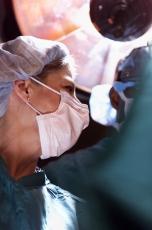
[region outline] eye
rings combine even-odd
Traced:
[[[73,94],[74,94],[75,90],[75,89],[74,85],[66,85],[68,86],[64,86],[64,88],[68,93]]]

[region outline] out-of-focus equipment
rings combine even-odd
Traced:
[[[89,16],[87,9],[90,7],[86,7],[89,5],[89,0],[51,0],[22,0],[23,1],[17,0],[12,0],[15,14],[19,27],[23,35],[32,35],[41,38],[46,39],[55,40],[67,35],[72,32],[84,25],[86,21]]]
[[[147,40],[149,40],[151,35],[151,29],[145,35],[140,37],[139,39],[132,42],[117,42],[111,41],[100,35],[100,33],[96,30],[91,21],[89,14],[90,4],[90,0],[44,0],[21,0],[5,0],[7,16],[10,20],[6,20],[3,30],[5,32],[2,40],[6,41],[15,38],[19,33],[12,24],[13,21],[9,10],[10,2],[12,2],[12,10],[14,14],[14,19],[20,30],[20,34],[36,36],[37,37],[52,40],[59,40],[68,46],[76,61],[77,71],[77,75],[76,82],[78,87],[88,92],[96,85],[107,82],[109,83],[109,79],[113,79],[114,67],[114,61],[115,63],[129,54],[133,48],[145,45]],[[104,3],[111,2],[113,1],[107,0]],[[114,5],[117,0],[113,0]],[[138,4],[139,0],[136,0]]]
[[[152,0],[96,0],[91,0],[90,3],[90,15],[92,23],[94,24],[96,28],[103,36],[116,41],[129,41],[137,38],[144,34],[150,27],[152,22],[152,16],[151,12],[152,4]]]

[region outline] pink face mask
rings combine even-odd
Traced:
[[[58,109],[54,112],[46,114],[42,114],[36,109],[28,102],[27,103],[35,112],[39,114],[36,118],[39,130],[40,139],[42,154],[40,157],[42,159],[46,159],[50,157],[58,157],[73,146],[77,141],[83,129],[87,127],[89,123],[89,112],[87,104],[82,104],[79,100],[71,96],[71,95],[64,91],[59,92],[44,84],[31,76],[31,79],[50,90],[57,94],[61,96],[61,100]]]

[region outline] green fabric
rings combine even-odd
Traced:
[[[68,230],[74,230],[81,229],[81,221],[77,218],[81,218],[81,214],[84,208],[85,202],[77,197],[66,191],[50,183],[46,176],[44,172],[39,172],[33,175],[27,176],[22,178],[16,182],[8,175],[7,169],[3,161],[0,159],[0,220],[0,229],[3,230]]]
[[[93,214],[97,216],[96,222],[97,223],[97,229],[138,229],[144,229],[142,230],[152,229],[152,62],[149,66],[145,66],[145,72],[141,73],[142,77],[141,89],[132,109],[127,121],[124,127],[118,136],[113,140],[113,144],[109,147],[104,155],[104,158],[99,157],[94,167],[94,172],[91,176],[92,191],[91,196],[94,208]]]
[[[47,176],[53,184],[57,185],[71,192],[71,193],[81,197],[85,197],[88,192],[86,188],[90,180],[90,176],[89,178],[88,173],[89,169],[91,171],[97,159],[97,156],[100,155],[104,156],[104,152],[110,142],[110,138],[104,138],[94,146],[84,149],[78,151],[70,154],[64,155],[60,158],[56,160],[51,162],[45,167],[45,171],[47,175]]]

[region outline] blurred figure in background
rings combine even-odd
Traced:
[[[90,99],[90,110],[92,118],[96,121],[103,125],[112,126],[119,130],[120,127],[124,122],[131,105],[134,97],[138,88],[140,80],[141,72],[146,62],[148,62],[151,57],[151,46],[147,45],[133,50],[129,55],[122,60],[120,60],[117,66],[115,75],[114,76],[116,81],[114,81],[113,85],[109,84],[101,84],[93,87]]]
[[[91,173],[88,173],[89,181],[90,200],[92,198],[92,204],[90,207],[90,218],[94,216],[94,221],[91,225],[96,229],[109,229],[107,230],[120,229],[148,230],[152,229],[152,205],[151,207],[152,199],[152,183],[151,179],[152,171],[151,167],[152,157],[151,143],[152,141],[152,88],[152,67],[151,48],[149,51],[149,57],[145,59],[143,54],[140,56],[141,50],[144,54],[148,47],[145,47],[139,50],[135,50],[137,61],[142,56],[142,65],[137,64],[132,68],[135,79],[138,79],[138,92],[127,119],[119,134],[113,140],[102,156],[99,150],[97,152],[98,158]],[[133,64],[137,63],[136,61],[131,63]]]
[[[112,126],[118,130],[119,130],[121,126],[125,120],[126,117],[132,102],[133,95],[128,98],[125,92],[130,89],[134,87],[135,84],[132,82],[128,82],[124,83],[115,81],[113,86],[109,84],[106,84],[98,85],[92,89],[92,91],[90,99],[90,108],[91,116],[94,120],[102,125],[108,126]]]

